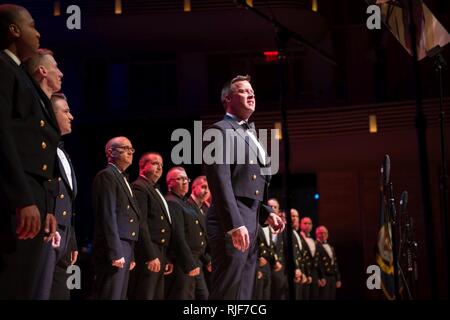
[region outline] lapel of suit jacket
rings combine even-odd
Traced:
[[[62,178],[68,187],[72,195],[72,199],[75,199],[77,192],[77,183],[74,169],[72,164],[70,158],[67,153],[62,147],[58,147],[65,155],[68,163],[71,169],[72,187],[71,189],[70,187],[70,183],[63,165],[58,155],[58,163]]]
[[[49,110],[51,105],[49,98],[45,94],[40,87],[26,70],[24,70],[22,66],[17,65],[15,61],[7,54],[5,52],[1,51],[2,56],[13,65],[13,66],[23,78],[27,82],[31,85],[31,90],[37,101],[43,111],[44,116],[47,118],[47,122],[55,128],[58,133],[61,133],[55,117],[53,110]],[[40,102],[42,101],[44,105]]]
[[[61,160],[60,160],[58,156],[58,161],[59,169],[63,183],[65,183],[67,187],[67,188],[72,196],[73,199],[74,197],[74,193],[72,188],[70,185],[66,172]],[[74,185],[72,180],[72,186]]]
[[[236,120],[227,115],[225,115],[224,120],[228,121],[233,128],[234,128],[236,133],[248,144],[253,151],[256,156],[256,159],[258,159],[258,149],[254,142],[250,140],[252,139],[246,134],[245,135],[245,130],[240,126]]]
[[[305,246],[308,251],[311,257],[313,257],[311,250],[308,243],[307,242],[304,235],[301,233],[300,232],[300,237],[303,242],[304,248]]]
[[[156,200],[161,209],[169,222],[169,223],[173,223],[172,222],[173,217],[171,215],[169,219],[169,214],[161,198],[162,194],[160,196],[153,185],[152,186],[151,182],[146,180],[140,176],[139,178],[143,180],[144,180],[146,187],[147,185],[147,190],[151,193]]]
[[[73,198],[75,198],[77,194],[77,181],[75,172],[74,168],[70,159],[68,157],[69,161],[68,161],[71,168],[72,178],[73,194]]]
[[[44,113],[47,117],[48,118],[48,122],[60,133],[60,131],[59,127],[57,123],[56,117],[52,109],[50,100],[47,96],[42,90],[41,88],[29,74],[25,71],[25,72],[30,79],[32,83],[36,89],[38,96],[38,101],[44,111]]]
[[[189,197],[187,202],[192,206],[195,211],[197,218],[198,221],[199,219],[199,223],[204,232],[206,230],[204,213],[202,213],[201,208],[199,208],[195,201],[190,197]]]
[[[134,208],[135,212],[139,212],[138,209],[137,204],[136,204],[134,199],[130,192],[130,191],[127,185],[126,184],[124,176],[120,173],[118,168],[111,164],[109,164],[108,167],[113,173],[117,179],[124,190],[128,198],[131,203],[132,207]]]

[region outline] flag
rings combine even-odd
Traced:
[[[376,250],[376,262],[380,269],[381,287],[383,291],[385,298],[389,300],[395,300],[394,268],[393,263],[392,240],[392,231],[388,216],[387,205],[388,205],[384,194],[383,184],[380,182],[380,206],[379,227]]]

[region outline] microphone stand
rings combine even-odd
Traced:
[[[406,260],[407,272],[407,286],[406,286],[409,299],[412,300],[415,298],[417,277],[417,249],[418,245],[413,236],[413,219],[410,215],[405,215],[405,222],[404,229],[405,227],[404,238],[404,242],[406,249],[405,256]]]
[[[276,40],[278,52],[279,73],[280,85],[281,124],[283,141],[284,157],[284,174],[282,180],[283,198],[282,202],[286,212],[286,219],[287,245],[289,250],[287,250],[287,265],[289,293],[289,300],[295,300],[295,288],[293,283],[295,268],[293,249],[293,239],[292,224],[290,212],[290,196],[288,179],[290,175],[290,169],[289,164],[290,156],[289,139],[287,125],[287,84],[286,55],[285,51],[288,41],[291,39],[303,46],[311,50],[317,54],[332,65],[337,66],[337,63],[326,53],[309,42],[299,35],[282,24],[274,18],[267,15],[251,6],[249,6],[245,0],[235,0],[236,4],[250,11],[267,21],[273,25],[276,33]]]
[[[417,26],[414,20],[413,3],[418,4],[412,0],[408,0],[404,2],[409,13],[409,28],[412,57],[413,70],[415,82],[416,104],[416,116],[415,121],[417,132],[418,149],[419,153],[420,176],[422,201],[422,211],[424,218],[427,251],[429,255],[428,264],[428,272],[430,280],[431,294],[432,299],[436,299],[438,292],[437,293],[436,258],[433,225],[432,203],[429,180],[429,163],[426,136],[427,122],[426,117],[423,111],[422,98],[422,86],[418,60],[417,39],[416,34]]]
[[[397,231],[398,231],[396,210],[395,206],[395,202],[392,181],[388,186],[388,212],[389,220],[391,227],[392,250],[393,258],[394,280],[394,284],[395,300],[399,300],[400,298],[399,270],[398,259]]]
[[[441,201],[440,211],[442,222],[442,231],[444,240],[443,243],[443,248],[447,269],[450,268],[450,260],[449,243],[450,239],[449,235],[448,212],[448,178],[447,161],[446,150],[445,127],[445,113],[443,109],[443,82],[442,71],[447,65],[445,60],[442,55],[443,47],[437,46],[427,52],[427,56],[434,58],[434,65],[439,84],[439,109],[440,137],[441,159],[440,191]],[[450,293],[450,276],[447,276],[447,287]]]
[[[401,196],[400,207],[400,214],[398,215],[399,235],[400,243],[398,253],[399,251],[399,266],[400,274],[403,286],[406,292],[406,298],[409,300],[413,300],[414,298],[411,288],[415,285],[415,279],[413,275],[416,269],[415,263],[415,259],[413,255],[415,256],[415,250],[413,253],[412,227],[412,217],[408,216],[406,210],[408,195],[407,191],[404,191]],[[407,276],[405,277],[404,269],[403,266],[406,265]]]

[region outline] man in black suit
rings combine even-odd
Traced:
[[[205,203],[206,199],[209,197],[210,193],[209,187],[205,176],[199,176],[192,181],[191,190],[192,188],[191,194],[187,201],[194,209],[197,215],[198,223],[201,229],[202,234],[205,236],[204,246],[205,246],[204,252],[200,257],[200,261],[202,265],[199,275],[195,277],[195,300],[207,300],[209,296],[209,292],[206,279],[212,271],[211,260],[209,253],[208,241],[206,237],[207,233],[206,228],[206,214],[205,210],[207,210]]]
[[[139,209],[136,203],[130,186],[123,172],[132,164],[134,149],[130,141],[125,137],[115,137],[108,141],[105,147],[105,151],[108,162],[108,166],[97,174],[93,183],[93,205],[95,218],[93,255],[95,268],[95,294],[96,298],[117,300],[126,298],[128,285],[129,271],[134,268],[134,244],[139,238]]]
[[[271,239],[272,237],[270,227],[267,226],[259,229],[258,236],[258,264],[256,274],[254,290],[253,297],[254,300],[271,300],[271,267],[275,265],[278,261],[278,257],[275,253],[273,243]]]
[[[263,169],[268,163],[265,150],[258,141],[254,130],[249,130],[248,120],[255,109],[255,96],[251,85],[249,76],[238,76],[226,83],[222,90],[222,101],[226,114],[223,120],[216,123],[212,126],[213,132],[219,132],[224,143],[217,148],[213,161],[206,161],[206,175],[212,195],[212,204],[207,216],[207,227],[212,259],[212,286],[209,299],[251,299],[256,269],[258,221],[271,224],[276,232],[284,229],[284,224],[264,202],[267,192],[269,177]]]
[[[39,34],[35,27],[33,19],[25,8],[9,4],[0,6],[0,157],[0,299],[37,299],[38,279],[42,271],[39,263],[44,241],[53,239],[56,229],[56,220],[53,214],[53,193],[56,186],[55,181],[56,150],[60,137],[60,132],[50,105],[49,99],[20,66],[25,61],[35,54],[39,47]]]
[[[167,255],[167,251],[171,244],[173,229],[173,225],[167,202],[159,190],[157,183],[161,176],[163,171],[163,160],[160,154],[155,152],[149,152],[142,155],[139,162],[140,174],[136,181],[133,182],[132,189],[136,200],[140,210],[140,236],[135,249],[136,265],[135,270],[131,272],[131,275],[128,295],[130,299],[147,300],[160,300],[164,299],[164,274],[171,274],[174,265],[168,262]]]
[[[304,246],[304,239],[303,242],[300,233],[300,225],[299,214],[296,209],[293,208],[290,210],[293,234],[294,258],[296,267],[299,272],[299,276],[294,279],[295,293],[295,300],[303,300],[303,290],[304,286],[307,282],[307,275],[306,262],[304,257],[306,248]]]
[[[319,263],[319,254],[317,250],[317,245],[315,240],[311,237],[311,233],[313,226],[311,218],[307,217],[303,217],[300,222],[301,237],[304,241],[305,246],[306,250],[306,255],[305,259],[307,266],[309,269],[309,275],[311,278],[311,282],[303,288],[303,294],[306,300],[319,300],[319,288],[325,286],[325,280],[323,277],[323,273],[321,269],[321,265]]]
[[[53,281],[51,290],[50,299],[55,300],[70,300],[70,291],[67,285],[67,268],[76,263],[78,255],[78,250],[74,224],[75,213],[74,210],[74,201],[77,194],[77,183],[74,168],[69,156],[64,148],[64,144],[60,143],[58,147],[57,152],[59,163],[60,178],[58,178],[59,188],[59,194],[56,200],[55,209],[55,213],[58,223],[58,231],[61,237],[60,244],[58,248],[52,253],[55,259],[56,265],[54,268]],[[54,93],[51,99],[54,112],[62,135],[68,134],[72,132],[71,123],[74,119],[70,111],[66,96],[62,93]]]
[[[72,218],[73,185],[68,182],[72,183],[72,175],[73,169],[69,163],[68,156],[62,149],[62,141],[57,150],[57,170],[58,174],[57,185],[57,193],[55,193],[55,216],[58,223],[57,232],[53,242],[45,243],[41,262],[43,266],[43,271],[40,277],[38,289],[37,298],[42,300],[46,300],[50,298],[51,291],[54,277],[54,273],[57,260],[65,254],[69,238],[65,231],[67,225],[67,231],[72,232],[69,228],[71,224]],[[47,49],[40,48],[37,53],[25,62],[27,70],[48,98],[51,99],[53,94],[60,91],[63,75],[58,66],[53,56],[53,52]],[[73,118],[67,103],[63,100],[55,105],[52,98],[52,107],[62,136],[71,132],[71,122]],[[62,285],[67,289],[68,296],[68,290],[65,281]],[[61,99],[66,99],[63,94]],[[71,177],[66,176],[69,172]],[[61,161],[65,161],[63,166]]]
[[[319,263],[321,264],[325,281],[324,285],[319,288],[319,300],[335,300],[336,296],[336,289],[338,289],[342,286],[340,272],[338,267],[336,253],[334,247],[329,244],[328,240],[329,236],[328,229],[324,226],[320,226],[316,228],[316,240],[317,250],[319,254]]]
[[[170,258],[174,265],[174,273],[166,278],[167,292],[167,298],[171,300],[191,300],[195,299],[195,277],[199,275],[201,266],[200,257],[204,254],[206,245],[206,235],[201,227],[194,208],[187,202],[186,195],[189,189],[189,179],[183,167],[173,167],[168,171],[166,179],[168,190],[166,198],[175,226],[174,243],[173,250],[170,254]]]
[[[288,282],[286,264],[287,258],[286,260],[287,254],[286,250],[287,248],[286,231],[281,233],[272,235],[272,239],[274,253],[277,258],[273,266],[273,269],[271,273],[271,300],[284,300],[287,298],[288,288]],[[276,213],[282,220],[284,213],[280,210],[280,206],[278,200],[274,198],[268,200],[267,204],[271,207],[274,213]]]

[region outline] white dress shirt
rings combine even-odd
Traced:
[[[73,190],[72,173],[72,171],[70,165],[66,156],[64,152],[58,147],[57,150],[57,154],[60,161],[63,167],[67,178],[71,189]]]

